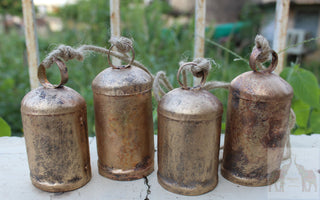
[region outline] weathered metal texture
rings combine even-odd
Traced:
[[[205,50],[205,37],[206,17],[206,0],[196,0],[195,3],[195,29],[194,54],[194,58],[202,58],[206,56],[204,56]],[[200,83],[200,79],[195,77],[194,80],[194,85],[198,85]]]
[[[273,49],[277,52],[278,52],[285,49],[286,45],[287,29],[288,25],[289,13],[290,4],[290,0],[277,0],[276,3],[276,9],[275,13],[276,13],[275,23],[275,27],[273,45]],[[285,60],[285,52],[282,52],[279,56],[279,64],[275,71],[278,74],[280,74],[284,68]]]
[[[219,146],[220,142],[221,120],[223,109],[221,102],[213,95],[200,87],[190,88],[183,86],[182,88],[178,88],[171,91],[164,96],[159,103],[158,108],[158,181],[162,187],[172,192],[185,195],[199,195],[210,191],[214,189],[218,182]]]
[[[98,155],[99,159],[98,161],[99,173],[105,177],[117,180],[132,180],[142,178],[150,174],[154,169],[154,150],[153,131],[152,102],[151,95],[152,81],[151,77],[145,72],[139,68],[132,66],[115,68],[110,67],[104,70],[93,80],[92,87],[94,97],[95,119]]]
[[[28,61],[29,71],[30,83],[31,89],[34,89],[40,86],[39,82],[37,78],[37,67],[39,64],[39,56],[38,45],[36,29],[36,24],[34,8],[33,1],[31,0],[22,0],[23,12],[24,25],[25,29],[26,44]]]
[[[277,57],[273,51],[273,60],[271,65],[265,71],[257,71],[255,65],[255,60],[259,54],[253,52],[250,59],[250,67],[255,70],[244,73],[235,78],[231,83],[229,94],[226,129],[224,149],[223,160],[221,168],[221,172],[224,177],[232,182],[243,185],[252,186],[261,186],[271,184],[278,180],[285,142],[285,137],[288,125],[291,102],[293,95],[292,87],[284,80],[280,77],[271,71],[275,68]]]
[[[120,37],[121,33],[120,26],[120,0],[110,0],[110,23],[111,37]],[[119,66],[117,65],[121,65],[121,60],[116,58],[117,57],[113,57],[112,60],[114,65]]]
[[[24,97],[21,103],[21,111],[24,133],[26,144],[31,179],[33,184],[40,189],[51,192],[62,192],[76,189],[86,184],[91,178],[91,173],[88,138],[86,104],[84,99],[75,91],[65,86],[57,88],[50,88],[40,87],[31,91]]]

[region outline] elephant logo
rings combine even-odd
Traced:
[[[289,161],[289,163],[282,165],[280,171],[280,175],[278,181],[275,183],[274,184],[276,193],[277,192],[284,192],[285,178],[292,163],[292,160],[290,156]],[[269,192],[271,192],[271,189],[272,185],[269,185]]]
[[[296,157],[295,156],[294,163],[295,165],[298,170],[299,174],[301,178],[302,190],[302,192],[310,192],[312,187],[313,185],[314,187],[314,192],[317,192],[317,179],[315,174],[313,170],[311,170],[305,169],[303,165],[297,163],[296,161]]]

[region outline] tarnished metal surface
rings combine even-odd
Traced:
[[[279,53],[279,66],[275,69],[275,73],[280,74],[284,68],[285,54],[283,51],[280,55],[280,51],[285,49],[286,47],[288,22],[289,18],[290,2],[290,0],[277,0],[276,3],[276,12],[275,10],[276,15],[275,24],[275,28],[273,38],[274,38],[273,43],[273,47],[275,51]]]
[[[214,189],[218,182],[219,146],[220,142],[221,120],[223,109],[221,102],[216,97],[206,90],[199,88],[190,88],[184,87],[175,89],[166,94],[161,100],[158,107],[158,182],[166,189],[172,192],[185,195],[199,195],[210,191]]]
[[[57,89],[40,87],[29,92],[24,98],[21,103],[21,112],[25,139],[26,143],[31,180],[34,185],[40,189],[51,192],[62,192],[76,189],[86,184],[91,178],[91,172],[89,152],[87,125],[86,101],[75,91],[67,87],[63,86]]]
[[[195,3],[195,27],[194,54],[194,58],[202,58],[204,57],[205,47],[205,37],[206,17],[206,0],[196,0]],[[194,85],[198,85],[200,83],[200,79],[195,77],[194,80]]]
[[[34,89],[40,86],[39,82],[37,78],[37,67],[39,64],[39,57],[38,44],[36,28],[35,11],[34,7],[33,2],[32,0],[22,0],[23,14],[25,33],[27,54],[28,60],[30,83],[31,89]]]
[[[120,0],[110,0],[110,27],[111,37],[120,37],[120,4]],[[113,57],[112,60],[114,65],[121,65],[121,60],[115,57]]]
[[[108,68],[99,74],[93,81],[92,86],[94,97],[95,119],[98,154],[99,159],[98,164],[100,174],[105,177],[117,180],[132,180],[142,178],[152,172],[154,168],[154,152],[153,129],[152,106],[151,93],[152,81],[150,76],[142,70],[133,66],[127,68],[123,67],[118,69]]]
[[[268,69],[261,72],[257,71],[253,71],[244,73],[235,78],[231,83],[229,94],[226,129],[223,162],[221,168],[221,172],[224,177],[233,182],[238,184],[252,186],[261,186],[274,183],[279,178],[280,166],[283,155],[283,151],[285,143],[285,136],[288,125],[291,101],[293,94],[292,87],[279,76],[270,72],[275,68],[277,56],[273,51],[273,61]],[[250,61],[251,68],[255,69],[255,60],[258,56],[257,52],[253,52]]]

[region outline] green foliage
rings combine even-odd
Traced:
[[[281,76],[290,83],[293,88],[294,92],[294,97],[292,103],[292,107],[295,112],[296,116],[296,123],[297,127],[294,131],[294,134],[304,134],[319,133],[320,129],[320,92],[318,82],[314,74],[306,69],[301,68],[296,64],[292,64],[291,67],[285,68],[281,74]]]
[[[281,76],[283,77],[290,83],[294,90],[296,97],[303,101],[305,103],[313,107],[320,108],[319,99],[319,88],[317,80],[314,74],[311,72],[307,70],[300,68],[299,65],[293,65],[289,68],[285,68],[282,73]]]
[[[174,87],[179,87],[175,77],[181,60],[191,61],[193,57],[194,21],[192,20],[185,24],[181,24],[173,20],[172,26],[168,24],[168,13],[170,9],[165,1],[156,0],[149,6],[143,6],[143,0],[121,0],[121,35],[134,39],[134,46],[136,54],[136,59],[146,65],[154,75],[159,70],[165,71]],[[77,4],[65,6],[58,11],[57,16],[61,17],[64,23],[64,28],[61,32],[49,33],[45,35],[39,35],[39,48],[41,61],[51,51],[60,44],[76,47],[82,44],[91,44],[104,47],[109,46],[108,42],[110,35],[109,1],[91,0],[79,0]],[[0,115],[10,125],[13,135],[22,136],[22,126],[20,112],[20,103],[23,97],[29,90],[28,70],[26,60],[25,42],[21,34],[12,31],[8,34],[0,37],[0,71],[5,72],[0,74]],[[296,96],[293,101],[293,106],[297,116],[297,128],[294,134],[320,132],[320,113],[316,100],[315,94],[319,95],[319,90],[314,91],[316,80],[308,71],[298,67],[287,68],[282,75],[290,83],[294,86]],[[69,74],[69,80],[66,85],[79,92],[87,101],[89,135],[95,135],[94,120],[93,97],[91,85],[93,78],[108,66],[106,56],[96,55],[92,53],[82,62],[74,60],[67,63]],[[205,57],[215,59],[217,65],[209,75],[208,81],[225,81],[229,82],[238,75],[250,69],[247,63],[242,61],[233,61],[237,57],[218,47],[212,42],[206,41]],[[245,60],[249,57],[256,32],[254,26],[260,18],[255,14],[260,12],[258,7],[249,8],[244,11],[241,20],[251,22],[251,26],[241,34],[241,41],[246,41],[241,45],[245,48],[235,49],[238,35],[232,36],[223,43],[218,43],[238,54]],[[227,107],[228,91],[224,89],[217,89],[212,92],[221,100],[224,106],[224,110],[222,131],[224,132]],[[55,66],[47,70],[49,80],[55,83],[59,81],[59,72]],[[153,98],[153,117],[155,134],[157,129],[157,103]],[[214,31],[206,32],[206,38],[212,38]]]
[[[25,43],[23,37],[17,33],[11,30],[10,34],[4,35],[0,35],[0,72],[0,114],[6,122],[10,125],[13,136],[21,135],[22,130],[22,126],[20,112],[20,103],[25,93],[28,92],[29,88],[28,70],[27,65],[24,59],[26,54],[25,50]]]
[[[4,119],[0,117],[0,137],[5,136],[11,136],[11,129],[9,125],[8,125],[6,121],[2,120]]]
[[[14,15],[22,15],[22,1],[18,0],[1,0],[0,3],[0,13],[6,13]]]

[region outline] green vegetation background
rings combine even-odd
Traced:
[[[144,7],[141,0],[121,0],[121,29],[122,35],[134,39],[134,45],[137,60],[148,66],[153,74],[161,70],[165,71],[172,84],[177,88],[178,84],[175,78],[179,61],[184,60],[191,61],[193,57],[194,21],[192,20],[187,24],[182,25],[178,23],[168,26],[164,15],[171,12],[170,7],[163,1],[156,0],[150,6]],[[22,31],[12,30],[7,33],[0,33],[0,135],[9,135],[10,128],[13,136],[22,136],[23,132],[20,114],[20,103],[23,97],[29,90],[29,84],[24,35]],[[45,35],[39,35],[38,40],[41,60],[52,50],[60,44],[76,47],[82,44],[91,44],[108,48],[110,35],[109,2],[96,0],[79,0],[78,4],[66,6],[60,9],[56,15],[62,18],[64,25],[63,32],[50,32]],[[285,69],[282,75],[294,88],[295,96],[293,100],[293,107],[297,116],[297,123],[293,133],[300,134],[320,133],[320,112],[319,99],[320,93],[319,86],[316,76],[306,69],[317,69],[320,63],[316,63],[302,68],[297,64]],[[88,111],[88,119],[89,135],[95,135],[94,124],[93,97],[91,87],[91,83],[95,76],[108,66],[106,56],[91,54],[83,62],[71,61],[67,63],[69,70],[69,81],[67,85],[77,91],[86,99]],[[236,35],[232,35],[221,44],[248,60],[253,45],[254,37],[258,31],[261,14],[258,7],[248,5],[242,10],[241,21],[248,21],[252,24]],[[230,81],[243,72],[250,70],[249,66],[244,61],[234,61],[235,57],[207,40],[205,57],[214,59],[217,64],[211,72],[207,80]],[[224,103],[224,113],[222,129],[225,129],[225,118],[228,90],[218,89],[212,92]],[[53,66],[48,72],[49,80],[55,82],[59,81],[58,70]],[[155,135],[157,131],[157,117],[156,112],[157,102],[153,100],[153,110]],[[212,40],[214,32],[214,23],[207,29],[206,38]]]

